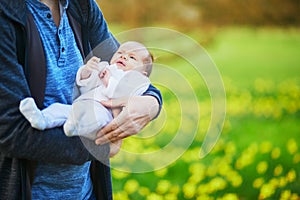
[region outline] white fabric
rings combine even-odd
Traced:
[[[141,73],[133,70],[124,72],[124,71],[119,69],[114,65],[112,65],[107,68],[108,70],[109,68],[111,76],[107,87],[104,86],[100,80],[100,84],[97,87],[89,91],[85,88],[93,88],[92,84],[99,83],[98,81],[93,79],[99,79],[98,76],[98,72],[92,72],[97,74],[97,76],[92,75],[80,86],[79,91],[86,91],[82,94],[73,102],[71,113],[68,118],[64,126],[64,131],[67,136],[82,136],[93,140],[96,138],[96,134],[100,129],[106,125],[113,119],[111,111],[104,107],[100,102],[113,98],[126,97],[137,95],[142,95],[146,91],[150,84],[150,80],[145,76]]]
[[[66,120],[71,110],[71,105],[62,104],[58,103],[55,103],[51,105],[47,108],[41,111],[38,108],[35,103],[33,98],[29,97],[24,99],[20,102],[19,109],[20,111],[24,116],[31,124],[31,126],[39,130],[44,130],[50,128],[62,126]]]
[[[114,98],[127,97],[141,95],[146,91],[150,84],[150,80],[140,72],[132,70],[124,72],[123,70],[118,69],[116,65],[109,66],[104,63],[101,65],[102,71],[106,66],[111,75],[109,79],[108,85],[106,88],[98,76],[99,72],[95,70],[88,79],[80,80],[80,75],[82,68],[77,72],[76,83],[79,87],[81,94],[77,99],[75,99],[72,105],[67,105],[58,103],[54,103],[44,110],[40,111],[32,98],[26,98],[20,102],[19,108],[21,112],[31,124],[35,128],[42,130],[59,126],[64,125],[64,131],[67,136],[82,136],[92,140],[96,139],[96,133],[113,119],[111,111],[103,106],[100,102],[103,101]]]

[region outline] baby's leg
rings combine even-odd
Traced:
[[[30,123],[33,128],[35,128],[39,130],[44,130],[46,127],[46,121],[42,113],[36,105],[34,99],[30,97],[24,99],[20,102],[19,109],[20,111],[24,116]]]
[[[38,109],[38,108],[35,103],[33,98],[26,98],[21,101],[19,108],[20,111],[31,124],[31,126],[39,130],[44,130],[50,128],[58,127],[63,125],[67,118],[71,109],[71,105],[62,104],[58,103],[55,103],[44,109],[42,111]]]
[[[52,104],[48,107],[45,109],[41,111],[44,117],[46,122],[46,126],[45,127],[46,129],[49,128],[59,127],[63,125],[67,119],[71,110],[72,105],[63,104],[59,103],[56,103]]]
[[[92,100],[78,100],[74,102],[73,101],[72,110],[64,126],[64,131],[67,136],[81,136],[95,141],[97,131],[107,124],[112,120],[112,116],[111,112],[106,109],[102,104],[96,101]]]

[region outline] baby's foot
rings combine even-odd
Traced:
[[[30,123],[33,128],[35,128],[39,130],[44,130],[46,127],[46,121],[42,113],[36,105],[34,99],[30,97],[24,99],[20,102],[19,109],[20,111],[24,116]]]

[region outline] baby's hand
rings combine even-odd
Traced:
[[[80,77],[81,81],[82,79],[86,79],[89,78],[93,70],[99,71],[100,72],[99,66],[98,65],[100,62],[100,58],[93,56],[93,57],[88,60],[88,61],[83,67],[81,71]]]
[[[105,69],[101,71],[98,75],[100,79],[101,80],[105,87],[107,87],[109,82],[109,79],[111,75],[110,71],[106,68]]]

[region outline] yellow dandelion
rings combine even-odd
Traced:
[[[222,164],[224,165],[220,165],[218,169],[218,173],[221,175],[226,176],[226,174],[230,173],[232,170],[231,166],[228,164]]]
[[[293,139],[289,139],[291,140],[288,140],[287,145],[287,149],[290,154],[293,154],[297,152],[298,148],[297,142]]]
[[[163,180],[159,181],[157,185],[156,192],[160,194],[164,194],[170,189],[171,185],[170,181],[166,180]]]
[[[190,183],[187,183],[183,185],[183,191],[185,198],[189,199],[194,197],[196,192],[196,187],[195,185]]]
[[[114,193],[114,195],[113,195],[115,200],[129,200],[128,194],[124,191],[121,191]]]
[[[237,194],[231,193],[227,193],[229,194],[225,194],[221,199],[224,200],[239,200],[239,198]]]
[[[272,143],[268,141],[264,141],[266,142],[262,142],[260,146],[260,152],[264,154],[265,153],[269,153],[272,149]]]
[[[254,85],[255,90],[260,93],[264,93],[273,89],[274,88],[274,84],[271,80],[267,80],[259,78],[255,80]]]
[[[188,182],[195,184],[197,184],[202,181],[205,177],[205,175],[206,174],[202,173],[198,175],[197,174],[193,174],[193,175],[189,177]]]
[[[218,169],[216,165],[212,165],[208,167],[206,171],[207,176],[213,177],[214,176],[217,174]]]
[[[177,200],[177,198],[178,200],[177,195],[173,194],[167,194],[164,196],[164,200]]]
[[[229,182],[230,182],[233,187],[238,187],[242,184],[243,180],[241,176],[235,171],[231,171],[226,177]]]
[[[152,193],[148,195],[146,199],[149,200],[163,200],[163,196],[153,193]]]
[[[273,178],[269,181],[269,184],[273,186],[275,188],[277,188],[279,184],[279,179]]]
[[[256,169],[259,174],[263,174],[267,171],[268,167],[268,163],[265,161],[261,161],[261,163],[260,161],[256,167]]]
[[[228,142],[224,150],[226,155],[230,154],[228,155],[234,155],[236,152],[236,145],[232,142]]]
[[[129,176],[129,173],[117,170],[112,170],[112,174],[113,178],[120,180],[121,179],[125,178]]]
[[[245,151],[243,151],[242,155],[238,158],[235,164],[235,166],[237,169],[241,169],[251,164],[253,161],[258,149],[258,147],[256,143],[251,144]]]
[[[282,164],[281,166],[280,164],[276,166],[274,170],[274,176],[278,176],[282,173],[283,169]]]
[[[256,178],[253,182],[253,187],[257,189],[261,187],[264,183],[264,179],[262,178]]]
[[[197,189],[197,193],[199,197],[200,196],[204,195],[209,194],[209,189],[208,184],[200,184]]]
[[[292,169],[287,173],[286,178],[288,182],[293,182],[296,178],[296,173],[294,169]]]
[[[214,198],[209,196],[210,195],[203,194],[201,196],[200,194],[197,198],[197,200],[214,200]]]
[[[275,190],[274,186],[270,184],[265,184],[261,187],[259,195],[259,199],[265,199],[270,197],[274,194]]]
[[[189,168],[189,172],[192,174],[196,174],[200,172],[204,172],[206,168],[207,167],[203,164],[201,163],[193,163]]]
[[[282,188],[286,186],[288,182],[287,181],[286,177],[280,177],[279,180],[279,187],[280,187]]]
[[[293,193],[291,196],[290,200],[299,200],[300,198],[300,197],[297,193]]]
[[[215,177],[217,178],[213,178],[209,183],[209,184],[213,190],[213,191],[217,191],[225,189],[227,185],[227,183],[224,179],[220,177]]]
[[[239,187],[242,183],[243,181],[241,176],[239,175],[232,178],[232,186],[235,187]]]
[[[293,162],[294,164],[298,164],[300,161],[300,153],[296,153],[298,154],[295,154],[293,158]]]
[[[151,193],[149,189],[150,188],[144,187],[139,187],[138,192],[141,196],[147,196]]]
[[[169,191],[171,193],[177,195],[180,191],[180,187],[178,185],[175,185],[171,186],[171,187]]]
[[[124,189],[128,194],[131,194],[137,191],[139,186],[139,184],[136,180],[132,179],[128,180],[125,184]]]
[[[185,152],[181,158],[183,161],[188,162],[198,161],[199,159],[199,149],[197,148],[193,148],[195,149],[190,149]]]
[[[168,171],[168,168],[162,168],[162,169],[154,171],[154,174],[159,177],[162,177],[166,175]]]
[[[285,190],[283,191],[282,191],[280,196],[280,200],[285,200],[290,199],[291,195],[291,191],[289,190]]]
[[[191,174],[191,175],[188,181],[193,183],[196,184],[198,183],[205,178],[205,170],[206,172],[205,167],[206,169],[205,165],[199,163],[195,163],[193,164],[189,167],[189,171]]]
[[[281,153],[281,152],[280,148],[277,147],[273,149],[271,153],[272,160],[273,159],[278,159],[280,157]]]

